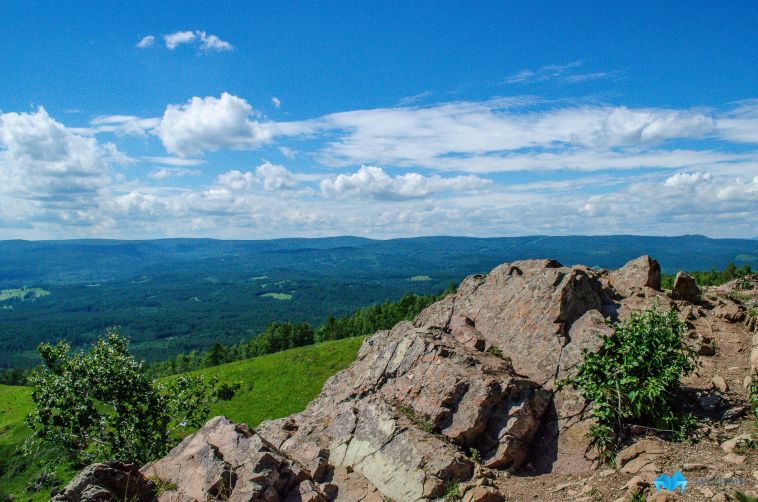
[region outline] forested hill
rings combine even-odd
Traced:
[[[614,268],[641,254],[656,256],[665,271],[720,269],[728,263],[758,265],[758,241],[747,239],[711,239],[697,235],[673,237],[620,236],[535,236],[494,238],[438,237],[380,240],[351,237],[233,241],[202,239],[172,239],[137,241],[99,240],[35,241],[0,241],[0,287],[17,287],[21,284],[66,284],[125,279],[143,275],[174,273],[216,272],[234,270],[243,273],[258,273],[280,268],[328,276],[348,274],[352,276],[371,277],[401,274],[407,276],[437,274],[459,276],[488,270],[502,262],[530,258],[554,258],[566,264],[584,263],[607,268]]]

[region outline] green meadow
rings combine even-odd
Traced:
[[[233,420],[255,426],[267,419],[279,418],[302,410],[319,392],[327,379],[353,362],[364,337],[356,337],[312,345],[200,370],[192,373],[209,377],[216,376],[223,381],[239,381],[243,385],[233,399],[213,405],[210,416],[225,415]],[[26,490],[42,473],[50,474],[65,484],[73,477],[75,470],[52,453],[37,449],[31,456],[23,453],[31,431],[23,420],[32,408],[31,389],[27,387],[0,386],[0,501],[5,501],[10,494],[17,500],[41,501],[50,499],[50,486],[44,486],[40,491],[32,492]]]

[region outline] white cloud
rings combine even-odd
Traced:
[[[293,174],[283,166],[272,164],[267,162],[257,167],[256,171],[256,175],[262,180],[263,186],[266,191],[288,190],[294,189],[297,183]]]
[[[203,159],[197,159],[177,157],[144,157],[145,160],[153,163],[166,165],[173,166],[194,166],[201,165],[207,162]]]
[[[459,170],[473,170],[466,167],[469,160],[489,157],[491,163],[518,161],[520,156],[549,154],[569,156],[584,152],[591,154],[601,152],[605,156],[617,156],[620,148],[652,147],[671,139],[700,138],[717,133],[715,121],[704,113],[686,110],[654,109],[629,109],[625,107],[597,106],[576,106],[535,110],[522,107],[518,100],[497,100],[482,102],[456,102],[418,108],[387,108],[335,113],[307,123],[276,124],[280,134],[297,133],[312,134],[316,131],[338,131],[322,150],[320,158],[326,165],[345,166],[366,163],[436,169],[452,163]],[[638,155],[640,150],[630,151],[625,155]]]
[[[202,98],[194,97],[184,105],[168,105],[155,132],[168,152],[181,156],[194,155],[223,148],[243,149],[256,147],[271,140],[272,136],[272,125],[255,121],[249,118],[253,111],[252,107],[243,99],[224,92],[219,98],[211,97]]]
[[[237,191],[250,190],[257,186],[261,186],[265,191],[270,192],[289,190],[294,190],[297,186],[296,176],[283,166],[265,162],[256,168],[255,173],[247,171],[243,172],[236,170],[228,171],[219,175],[216,179],[216,184],[225,190]]]
[[[272,96],[270,99],[275,108],[278,109],[281,107],[281,103],[280,99],[275,96]]]
[[[448,190],[453,191],[479,191],[490,185],[492,181],[474,176],[459,176],[447,178],[436,176],[427,177],[416,173],[410,173],[393,177],[389,175],[381,168],[374,166],[362,166],[358,171],[350,175],[340,174],[336,178],[322,180],[320,187],[323,195],[332,198],[364,198],[387,199],[405,199],[422,198]]]
[[[44,108],[40,107],[35,113],[0,113],[0,191],[5,212],[17,212],[28,220],[43,219],[65,225],[90,224],[97,206],[99,194],[109,183],[108,165],[114,162],[127,162],[131,160],[110,143],[99,144],[94,138],[78,135],[50,117]]]
[[[291,160],[294,159],[297,153],[296,151],[288,147],[284,146],[279,146],[278,149],[282,155],[286,158]]]
[[[184,168],[160,168],[149,173],[148,177],[152,179],[161,180],[173,177],[194,176],[199,176],[201,171]]]
[[[194,41],[197,37],[194,31],[178,31],[173,33],[163,35],[163,37],[165,44],[168,49],[172,50],[180,45],[189,43]]]
[[[569,83],[577,83],[611,77],[614,73],[604,72],[598,72],[578,73],[577,70],[583,66],[583,61],[576,61],[561,65],[546,65],[536,69],[524,69],[503,79],[505,84],[523,84],[556,80]]]
[[[216,183],[226,189],[234,191],[244,190],[248,190],[254,186],[258,181],[258,180],[253,172],[241,172],[237,170],[233,170],[220,174],[216,179]]]
[[[677,173],[669,177],[665,180],[664,185],[671,187],[691,186],[697,184],[711,182],[714,177],[709,173],[703,173],[699,172],[691,173],[681,172],[683,173]]]
[[[88,134],[109,133],[113,133],[119,136],[126,135],[146,137],[148,131],[156,127],[159,123],[159,119],[155,118],[142,118],[130,115],[108,115],[93,118],[90,122],[91,128],[87,129],[80,129],[79,132]]]
[[[234,49],[232,44],[213,34],[209,34],[202,30],[185,30],[163,35],[163,38],[166,46],[169,50],[173,50],[181,45],[199,42],[199,49],[204,52],[226,52]],[[151,45],[155,41],[153,36],[145,47]],[[141,43],[150,37],[146,37],[137,45],[142,48]]]
[[[608,110],[595,134],[595,140],[598,144],[612,146],[657,142],[665,139],[702,137],[715,131],[716,123],[712,118],[697,112],[673,110],[660,110],[648,109],[632,110],[625,107],[618,107]]]
[[[195,31],[201,42],[200,49],[207,52],[212,51],[221,52],[233,50],[233,46],[228,42],[221,39],[217,36],[212,34],[208,35],[203,31]]]
[[[147,48],[153,46],[155,42],[155,36],[151,35],[147,35],[140,39],[140,40],[136,45],[137,48]]]

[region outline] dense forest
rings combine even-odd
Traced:
[[[16,297],[0,302],[0,368],[30,367],[38,363],[36,347],[41,342],[65,339],[75,348],[88,345],[108,327],[118,327],[131,341],[131,348],[136,357],[150,361],[164,360],[182,353],[206,349],[217,342],[228,345],[252,338],[273,321],[287,321],[318,325],[331,314],[336,317],[344,316],[363,306],[400,298],[404,293],[432,294],[461,278],[438,276],[412,281],[410,277],[387,277],[381,280],[345,277],[322,277],[276,270],[264,274],[245,276],[238,274],[168,274],[139,277],[133,280],[83,285],[46,285],[36,289],[46,292],[42,297],[19,290]]]
[[[307,322],[272,322],[259,334],[236,344],[225,345],[215,341],[209,350],[184,353],[164,361],[149,363],[147,367],[148,374],[155,378],[219,365],[225,363],[278,352],[289,349],[318,343],[371,334],[377,331],[390,328],[400,321],[412,319],[426,307],[450,293],[455,291],[455,287],[451,285],[442,293],[434,295],[405,294],[399,301],[388,302],[361,308],[351,314],[337,318],[331,315],[319,326],[315,329]],[[15,385],[23,385],[30,371],[28,368],[8,368],[0,371],[0,384]]]
[[[277,322],[271,323],[257,336],[237,344],[227,346],[217,342],[207,351],[199,352],[195,351],[164,361],[150,364],[148,370],[151,375],[156,377],[185,372],[272,353],[322,342],[372,334],[380,330],[389,329],[402,320],[411,320],[426,307],[456,290],[452,284],[448,289],[437,295],[426,295],[406,294],[398,301],[369,306],[359,309],[352,314],[338,318],[330,315],[327,320],[315,329],[309,323]]]

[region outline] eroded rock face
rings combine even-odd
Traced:
[[[550,399],[550,393],[530,380],[515,376],[510,361],[459,342],[454,335],[436,327],[418,327],[404,321],[390,331],[380,332],[366,340],[354,365],[327,381],[321,394],[303,413],[281,420],[262,424],[258,429],[284,451],[316,472],[327,474],[334,467],[346,466],[365,477],[385,495],[396,500],[420,500],[441,496],[447,483],[470,478],[475,464],[461,452],[476,450],[485,465],[500,468],[517,468],[527,459],[531,442],[539,428]]]
[[[63,492],[55,496],[51,500],[57,502],[109,502],[113,500],[127,500],[137,502],[156,502],[156,485],[142,474],[137,466],[115,462],[90,465],[81,471],[66,487]]]
[[[470,320],[469,329],[475,328],[488,345],[496,347],[511,359],[516,373],[527,377],[541,384],[548,384],[554,380],[565,363],[562,359],[563,348],[570,343],[568,333],[572,324],[590,310],[601,311],[603,302],[602,288],[598,274],[584,267],[564,267],[554,260],[527,260],[499,266],[486,276],[471,276],[464,280],[456,294],[431,306],[418,316],[413,325],[437,327],[450,331],[455,335],[460,329],[454,321],[462,317]]]
[[[656,290],[661,290],[661,271],[660,264],[654,259],[649,256],[645,255],[628,262],[622,268],[615,271],[610,274],[610,282],[614,289],[623,296],[630,296],[637,288],[650,288]]]
[[[159,480],[163,485],[172,487],[161,494],[159,501],[198,501],[217,500],[240,501],[277,501],[282,500],[322,502],[326,500],[308,472],[277,449],[253,430],[246,426],[234,423],[223,417],[216,417],[195,433],[184,440],[165,457],[142,468],[143,475]]]

